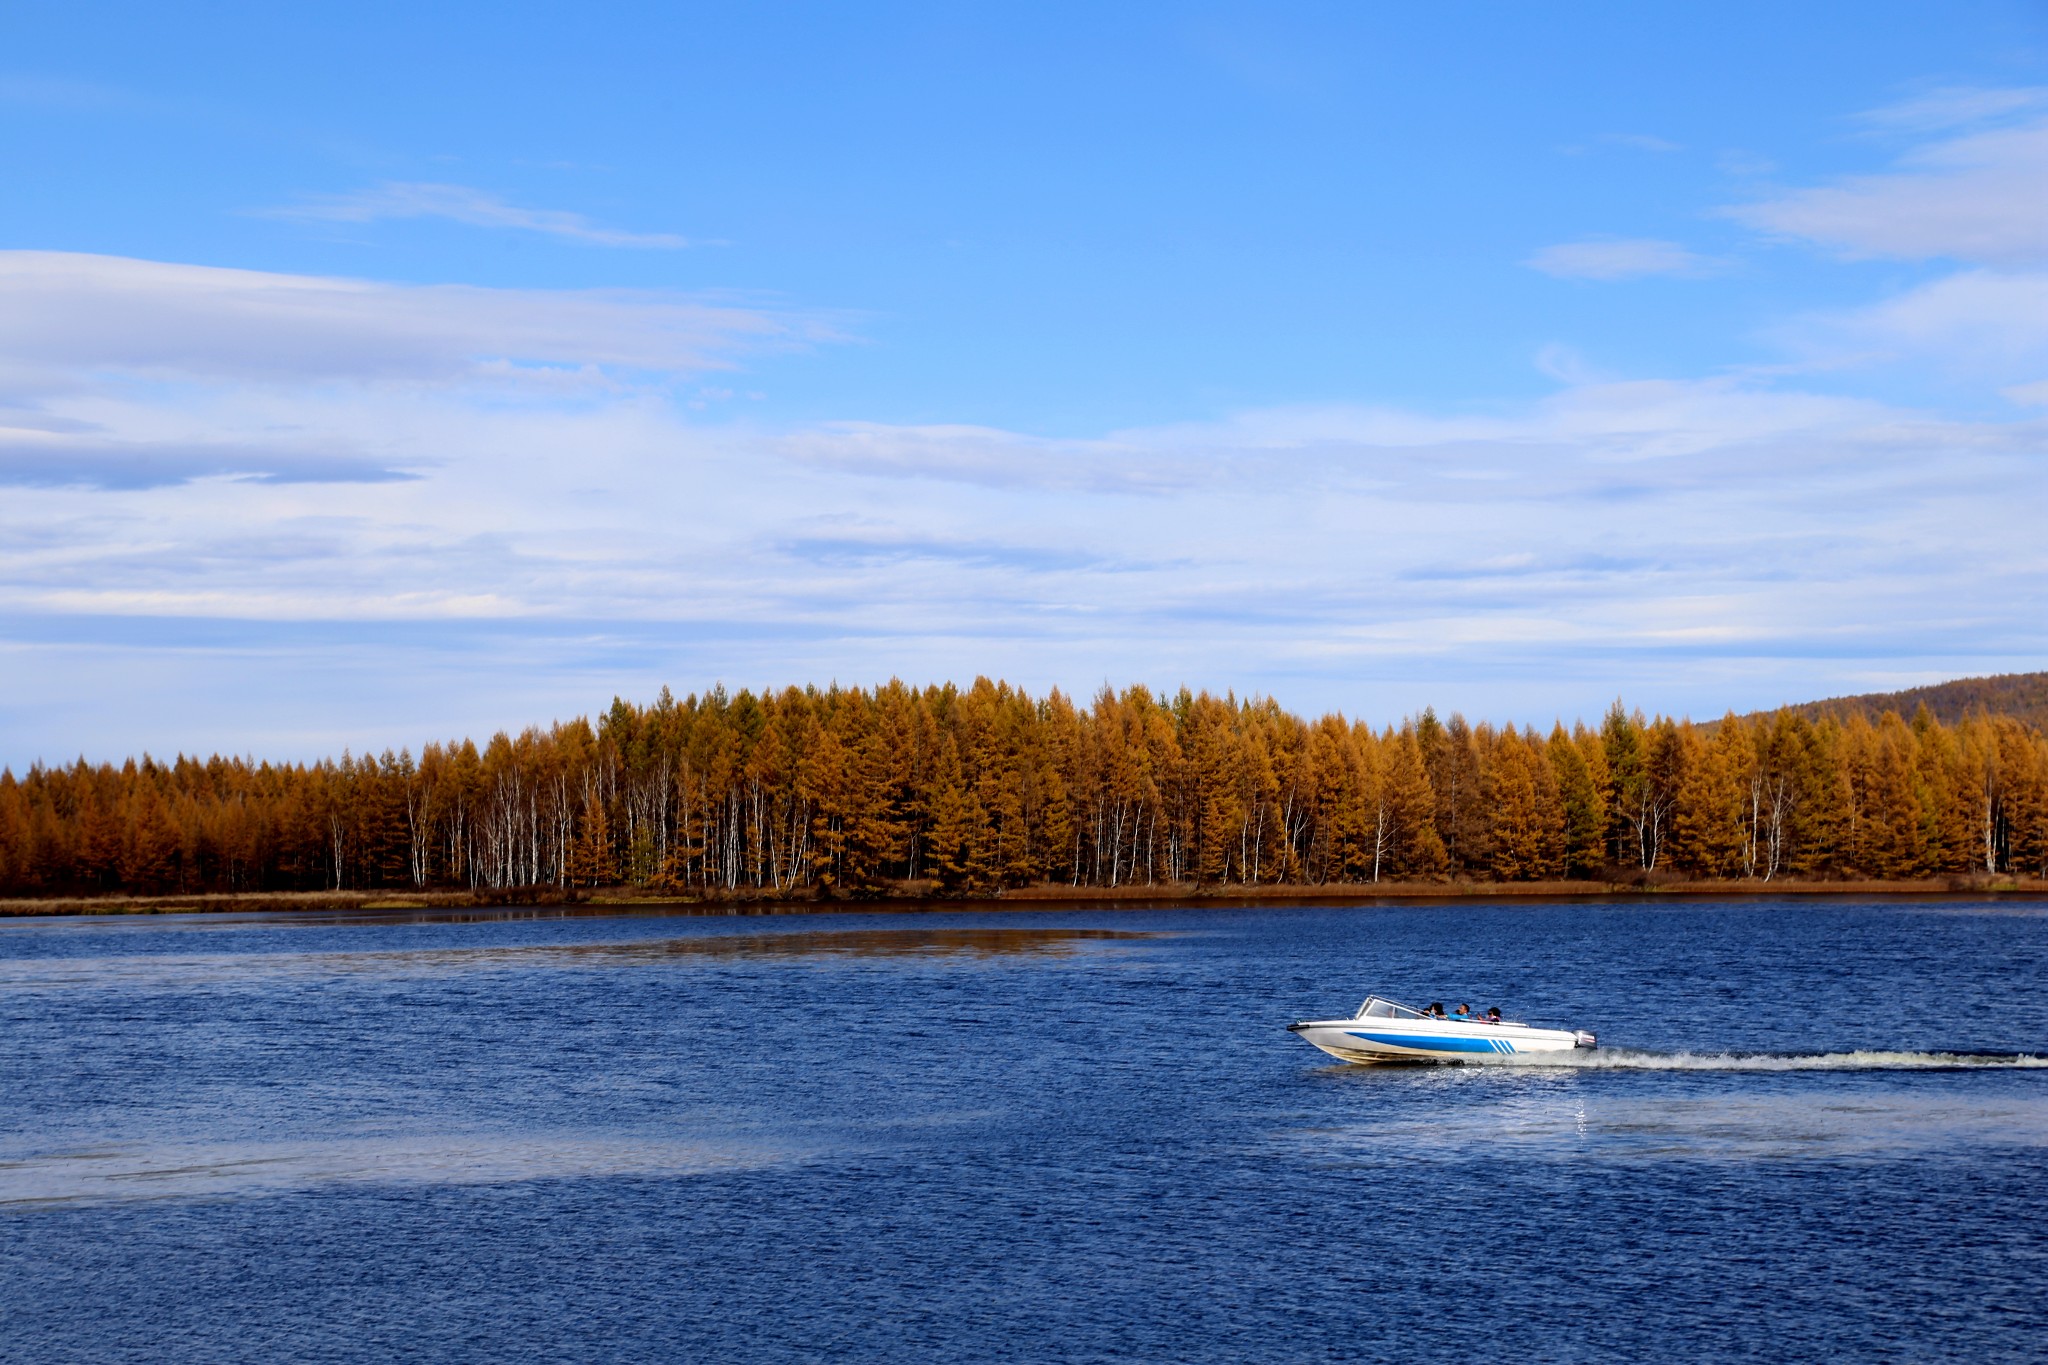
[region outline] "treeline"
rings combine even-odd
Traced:
[[[614,703],[601,718],[403,752],[294,765],[215,757],[0,771],[0,896],[390,888],[584,888],[624,884],[683,894],[871,895],[907,882],[962,896],[1048,881],[1077,887],[1362,883],[1440,878],[1628,880],[1662,872],[1705,878],[1905,878],[1976,872],[2048,876],[2048,738],[2016,720],[1977,714],[1947,726],[1929,714],[1808,718],[1791,711],[1700,725],[1612,708],[1597,727],[1497,728],[1433,714],[1379,730],[1334,714],[1306,722],[1267,700],[1107,689],[1085,708],[1056,691],[1040,699],[984,678],[969,688],[794,689]]]

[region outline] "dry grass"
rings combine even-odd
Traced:
[[[1142,884],[1108,888],[1045,884],[1006,890],[995,896],[963,899],[938,896],[930,883],[896,883],[879,896],[856,899],[747,890],[720,896],[684,896],[625,886],[590,889],[526,888],[504,891],[442,890],[398,893],[391,890],[16,899],[0,901],[0,916],[72,916],[118,914],[431,911],[526,906],[580,906],[592,909],[670,906],[720,913],[796,913],[884,905],[893,910],[983,908],[1009,905],[1043,907],[1119,904],[1336,904],[1396,900],[1480,900],[1554,898],[1889,896],[2048,896],[2048,879],[1980,876],[1896,880],[1688,880],[1661,877],[1641,882],[1553,881],[1533,882],[1443,881],[1241,886]]]

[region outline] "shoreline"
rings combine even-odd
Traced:
[[[761,916],[864,912],[896,913],[1071,909],[1349,905],[1530,900],[1651,901],[1663,899],[2048,898],[2048,879],[1976,875],[1897,880],[1669,880],[1640,882],[1555,881],[1533,882],[1445,881],[1242,886],[1152,885],[1086,888],[1044,883],[977,897],[946,897],[915,886],[860,898],[751,892],[714,897],[659,893],[628,887],[570,889],[266,892],[142,896],[64,897],[0,900],[0,919],[121,915],[271,913],[566,910],[595,914],[658,910],[674,914]]]

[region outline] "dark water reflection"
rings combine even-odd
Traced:
[[[756,920],[507,917],[466,922],[137,921],[0,924],[0,1357],[9,1360],[748,1360],[752,1359],[1547,1360],[2037,1359],[2048,1243],[2038,1211],[2048,1140],[2048,918],[1999,906],[1941,905],[1542,905],[823,917],[791,930]],[[1548,1066],[1334,1067],[1279,1026],[1350,1009],[1369,990],[1480,1002],[1597,1031],[1607,1046]]]
[[[708,934],[611,942],[553,942],[352,951],[329,948],[315,951],[196,954],[150,953],[97,956],[48,955],[0,961],[0,990],[63,986],[106,989],[131,986],[143,978],[184,988],[217,984],[222,978],[278,974],[325,976],[352,974],[443,973],[467,970],[539,970],[697,959],[906,956],[984,958],[1020,955],[1064,956],[1101,944],[1161,938],[1158,932],[1030,925],[810,930]]]

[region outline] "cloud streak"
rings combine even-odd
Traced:
[[[68,433],[10,431],[0,425],[0,486],[137,490],[163,487],[205,478],[238,478],[270,483],[374,483],[418,478],[417,472],[394,468],[377,458],[357,452],[319,448],[318,444],[151,441],[122,441]]]
[[[2043,212],[2044,185],[2048,185],[2048,120],[2038,119],[2023,125],[1971,132],[1930,142],[1911,151],[1887,172],[1845,177],[1726,209],[1728,217],[1779,236],[1806,241],[1852,258],[1943,259],[2006,268],[2048,263],[2048,212]],[[1940,120],[1923,114],[1913,126],[1939,125]]]
[[[1537,251],[1524,263],[1531,268],[1558,278],[1611,281],[1657,276],[1698,277],[1719,271],[1725,263],[1693,252],[1676,243],[1654,239],[1598,238],[1547,246]]]
[[[744,354],[812,345],[844,335],[822,316],[653,291],[497,289],[450,285],[419,286],[164,263],[75,253],[0,251],[0,365],[21,372],[120,373],[175,379],[300,383],[340,381],[428,383],[483,380],[512,368],[542,368],[555,379],[619,372],[674,376],[733,367]]]
[[[258,216],[301,222],[366,224],[397,220],[438,219],[477,227],[529,232],[594,246],[643,249],[683,249],[694,243],[677,234],[637,232],[603,226],[575,212],[521,207],[477,188],[445,183],[387,181],[353,194],[312,196],[296,204],[257,210]]]
[[[1791,343],[1819,356],[1846,355],[1871,360],[1932,362],[1992,383],[2016,377],[2030,378],[2048,369],[2048,271],[1963,270],[1865,307],[1802,320],[1781,330]]]
[[[1606,144],[1632,150],[1660,154],[1669,154],[1683,150],[1682,145],[1651,134],[1614,132],[1602,134],[1599,140]]]
[[[1872,128],[1899,132],[1920,133],[1941,132],[2036,113],[2048,107],[2048,87],[2021,87],[1944,86],[1928,89],[1909,99],[1863,113],[1859,120]]]

